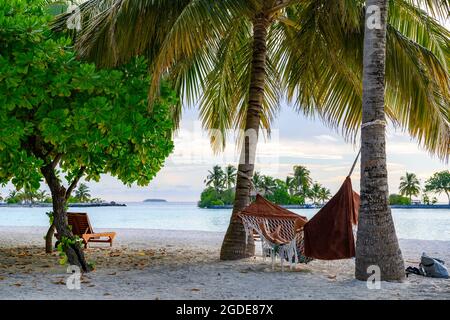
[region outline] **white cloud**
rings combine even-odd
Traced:
[[[338,141],[338,139],[330,135],[318,135],[320,136],[315,136],[315,138],[321,142],[334,142]]]

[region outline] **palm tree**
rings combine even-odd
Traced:
[[[47,192],[44,190],[40,191],[39,191],[36,193],[36,197],[37,201],[42,202],[46,201],[45,200],[48,196]]]
[[[213,171],[209,170],[208,173],[206,180],[203,182],[205,182],[207,186],[212,186],[218,193],[221,192],[224,186],[225,178],[225,174],[222,169],[219,165],[215,165],[212,170]]]
[[[404,263],[399,246],[389,205],[388,194],[388,185],[386,163],[385,134],[385,71],[386,49],[386,36],[388,12],[388,0],[366,0],[367,9],[364,40],[363,96],[361,139],[361,180],[360,184],[361,200],[357,235],[355,277],[360,280],[366,280],[370,275],[368,268],[374,265],[380,269],[381,274],[379,275],[381,280],[400,280],[404,278]],[[373,17],[372,8],[379,14],[375,27],[369,22]]]
[[[17,195],[20,199],[22,203],[23,202],[27,204],[33,204],[38,197],[38,192],[28,188],[25,188],[23,191],[18,193]]]
[[[228,165],[225,170],[225,183],[227,187],[227,189],[230,189],[234,187],[236,182],[236,175],[237,177],[236,171],[237,171],[235,167],[231,165]]]
[[[113,66],[128,61],[133,55],[146,54],[152,64],[153,79],[148,95],[153,99],[158,90],[161,76],[169,76],[180,93],[180,100],[193,104],[200,98],[200,115],[206,129],[215,129],[212,142],[216,148],[224,143],[224,137],[217,139],[217,131],[224,136],[228,128],[242,128],[248,139],[242,138],[242,150],[233,211],[221,251],[221,259],[234,259],[252,255],[254,247],[251,237],[246,246],[245,231],[237,213],[249,203],[256,148],[260,127],[268,129],[279,105],[279,99],[285,88],[298,110],[310,115],[318,113],[321,119],[336,127],[342,127],[345,135],[350,138],[359,128],[361,120],[361,94],[362,54],[360,49],[363,40],[364,12],[364,1],[292,0],[177,0],[171,1],[91,0],[80,6],[85,22],[76,44],[81,56],[95,62],[101,66]],[[389,66],[387,74],[388,116],[405,128],[427,148],[443,157],[447,157],[449,137],[445,102],[448,95],[447,59],[448,31],[415,6],[416,0],[392,1],[392,12],[389,25]],[[424,5],[435,7],[444,16],[449,6],[445,3],[439,8],[435,2],[423,0]],[[56,29],[65,27],[66,15],[55,24]],[[179,104],[174,110],[174,120],[179,121],[181,110]]]
[[[276,182],[274,178],[269,176],[264,175],[262,178],[261,185],[260,185],[262,193],[267,196],[268,195],[272,195],[275,190],[276,186]]]
[[[296,185],[295,181],[293,177],[287,176],[285,182],[287,188],[290,196],[292,196],[296,194]]]
[[[317,205],[320,198],[320,194],[322,190],[322,186],[317,182],[314,182],[309,190],[308,194],[309,198],[313,201],[313,203]]]
[[[263,181],[262,183],[263,176],[260,173],[256,171],[257,172],[254,172],[252,179],[252,184],[254,188],[257,193],[261,192],[262,188]]]
[[[318,200],[323,204],[328,200],[332,197],[330,190],[324,187],[322,187],[318,193]]]
[[[432,177],[431,177],[426,181],[425,190],[428,191],[434,192],[438,194],[445,193],[447,196],[450,205],[450,172],[449,170],[445,170],[443,171],[434,173]],[[437,198],[436,201],[437,203]]]
[[[83,203],[84,202],[88,202],[91,196],[89,192],[89,188],[86,184],[82,183],[81,183],[78,188],[75,192],[75,198],[79,201]]]
[[[7,198],[6,199],[14,202],[19,201],[20,201],[19,192],[15,190],[10,190]]]
[[[406,172],[405,176],[400,177],[400,181],[399,190],[400,194],[404,196],[408,196],[410,200],[412,200],[412,196],[417,196],[419,195],[421,190],[420,185],[419,179],[417,178],[416,174]]]
[[[296,195],[302,195],[306,197],[308,193],[310,187],[312,183],[312,179],[310,176],[310,172],[305,166],[297,165],[298,166],[294,166],[293,180],[295,187],[295,191]]]

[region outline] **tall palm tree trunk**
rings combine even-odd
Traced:
[[[254,163],[256,155],[256,147],[258,134],[260,126],[260,116],[264,96],[265,76],[265,72],[267,52],[266,44],[267,36],[267,32],[270,22],[268,17],[263,12],[255,16],[253,23],[253,50],[251,66],[251,77],[250,82],[248,107],[246,117],[245,132],[246,136],[241,153],[238,169],[235,198],[234,204],[229,226],[226,233],[222,244],[220,256],[220,260],[232,260],[244,258],[254,255],[254,241],[250,234],[247,240],[243,225],[237,214],[250,203],[251,179],[254,172]]]
[[[362,122],[368,126],[362,126],[361,133],[361,202],[356,247],[356,260],[355,277],[360,280],[366,280],[372,273],[368,274],[368,267],[373,265],[379,267],[381,280],[402,280],[404,276],[404,265],[388,201],[388,184],[386,162],[385,137],[385,122],[384,101],[386,44],[387,4],[387,0],[367,0],[366,9],[374,6],[380,10],[381,18],[378,26],[366,24],[364,41],[363,100]],[[366,22],[374,15],[370,10],[366,11]]]

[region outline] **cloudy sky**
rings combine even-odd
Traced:
[[[309,167],[313,179],[318,181],[335,193],[350,169],[359,147],[346,142],[338,133],[326,127],[318,120],[308,119],[292,110],[289,105],[283,105],[273,126],[273,134],[270,140],[261,140],[258,146],[257,171],[284,179],[292,171],[292,167],[297,164]],[[106,200],[125,201],[140,201],[147,198],[162,198],[172,201],[197,201],[204,186],[203,182],[209,169],[214,165],[236,164],[238,154],[232,138],[224,153],[216,155],[211,151],[207,134],[202,130],[195,110],[187,110],[184,115],[180,130],[175,139],[175,150],[167,160],[165,166],[148,187],[126,187],[112,177],[104,176],[100,183],[89,183],[92,195]],[[387,134],[387,147],[390,193],[398,192],[399,177],[407,171],[415,172],[423,183],[433,172],[448,169],[447,165],[430,156],[405,134],[389,126]],[[352,176],[355,189],[359,191],[359,166]],[[445,198],[440,196],[439,201],[445,202]]]
[[[345,142],[338,132],[327,127],[318,119],[306,118],[293,110],[289,105],[283,104],[275,122],[270,140],[260,139],[257,150],[256,171],[283,179],[291,173],[293,165],[303,165],[310,169],[312,178],[330,189],[335,193],[349,171],[360,146]],[[105,174],[99,183],[87,182],[93,197],[99,197],[105,200],[128,202],[141,201],[147,198],[162,198],[171,201],[197,201],[204,186],[204,179],[213,165],[237,164],[238,154],[232,137],[224,152],[216,155],[211,150],[207,133],[202,130],[196,110],[190,109],[185,111],[180,129],[175,138],[175,149],[166,161],[165,166],[148,187],[125,186],[119,181]],[[387,158],[389,174],[389,185],[390,193],[398,192],[399,179],[406,171],[416,173],[422,183],[434,172],[447,169],[450,167],[418,147],[416,142],[401,131],[389,126],[387,130]],[[354,188],[359,191],[359,164],[355,169],[352,177]],[[2,195],[6,195],[13,186],[9,184],[0,190]],[[439,202],[446,202],[445,195],[440,195]]]

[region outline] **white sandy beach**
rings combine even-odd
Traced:
[[[96,262],[96,270],[82,277],[81,290],[69,290],[65,284],[67,276],[65,267],[59,266],[57,254],[45,255],[43,246],[46,227],[0,227],[0,299],[276,299],[450,299],[450,279],[434,279],[411,275],[402,283],[391,283],[383,282],[380,290],[369,290],[365,283],[353,279],[354,260],[328,261],[314,261],[306,265],[300,265],[292,271],[287,268],[283,274],[278,261],[276,271],[271,270],[270,259],[252,258],[240,261],[219,262],[219,253],[223,232],[176,231],[139,229],[113,229],[96,231],[117,231],[117,236],[113,247],[101,244],[94,244],[86,252],[88,260]],[[417,266],[422,252],[438,257],[450,263],[450,241],[399,240],[405,260],[405,265]]]

